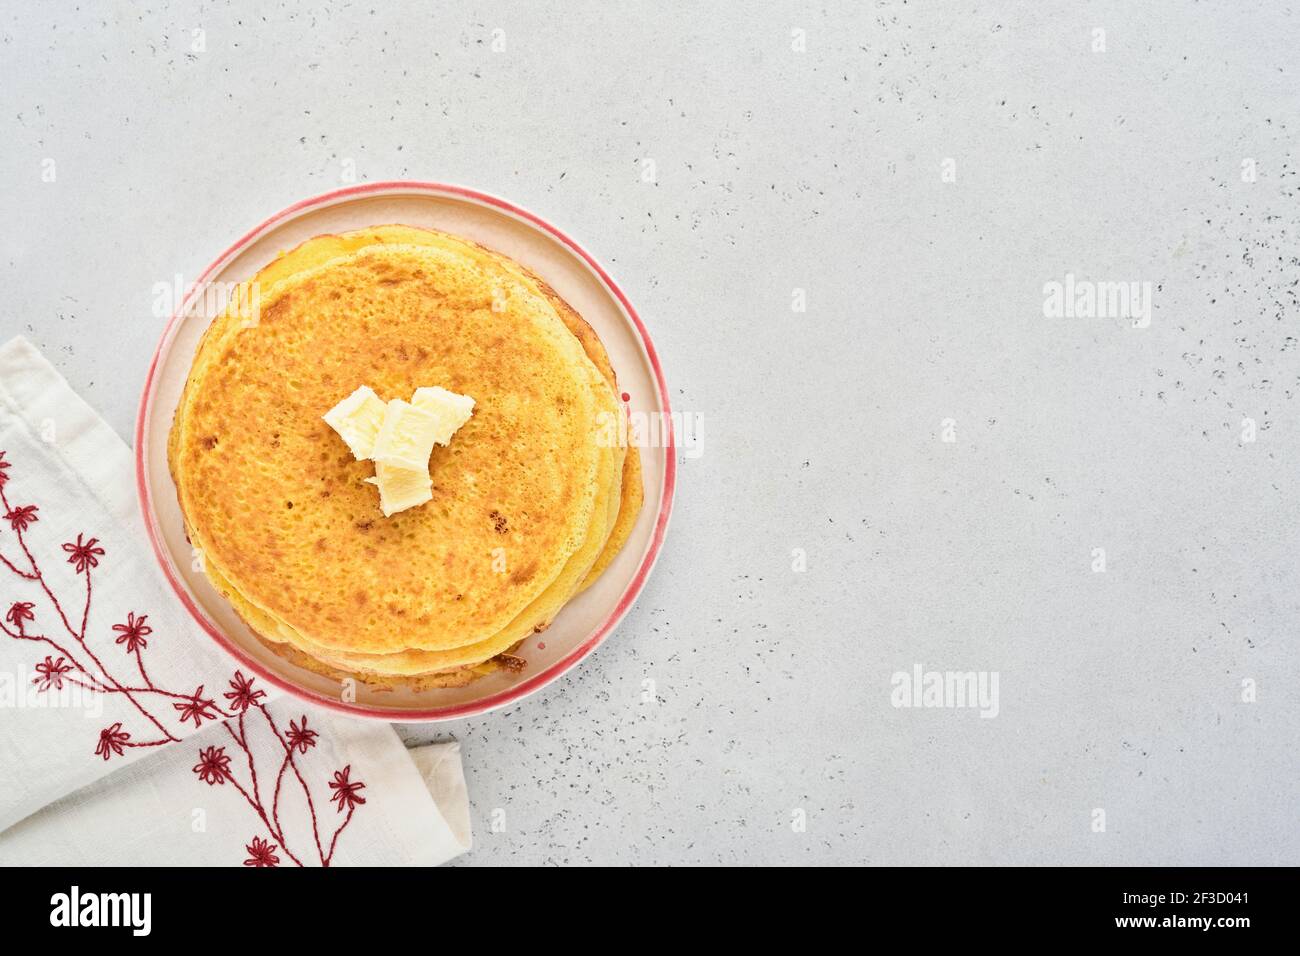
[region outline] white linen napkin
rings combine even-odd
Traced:
[[[161,583],[138,512],[130,450],[28,342],[20,337],[0,346],[0,832],[0,864],[128,864],[241,865],[438,864],[470,848],[468,810],[458,744],[449,744],[408,752],[390,726],[345,720],[280,694],[241,671],[203,635]]]

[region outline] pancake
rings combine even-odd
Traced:
[[[614,401],[607,384],[545,298],[524,287],[486,253],[447,238],[444,247],[375,246],[289,276],[261,294],[261,320],[248,327],[231,314],[200,351],[185,396],[176,470],[182,507],[207,560],[248,600],[332,649],[375,653],[408,648],[443,649],[475,643],[501,630],[543,592],[586,538],[596,504],[601,453],[589,424]],[[419,385],[435,382],[476,399],[476,412],[448,447],[436,447],[430,461],[435,501],[380,521],[367,478],[374,466],[355,460],[319,416],[362,381],[386,398],[410,395]],[[494,569],[494,553],[506,555],[506,573]],[[505,306],[493,309],[495,290],[505,290]]]
[[[590,586],[617,556],[630,535],[640,511],[644,494],[639,451],[635,446],[626,446],[621,483],[621,495],[618,511],[605,546],[578,589],[579,593]],[[562,299],[539,279],[533,276],[552,300],[569,330],[577,337],[584,350],[613,389],[617,391],[616,376],[605,349],[595,331]],[[625,414],[620,406],[617,416],[621,419]]]
[[[603,549],[579,587],[576,593],[584,591],[598,579],[617,556],[630,536],[640,512],[644,495],[642,471],[638,449],[628,445],[624,460],[621,482],[619,508]]]
[[[622,415],[608,358],[595,333],[555,292],[516,263],[478,246],[436,232],[393,226],[313,239],[272,263],[257,276],[262,319],[249,325],[233,309],[210,327],[200,345],[169,441],[169,458],[191,539],[205,553],[207,574],[250,626],[289,658],[306,658],[327,671],[428,677],[434,686],[455,685],[492,669],[492,659],[547,625],[575,592],[589,585],[623,546],[641,505],[640,461],[634,449],[600,447],[591,424],[603,415]],[[430,504],[380,520],[372,489],[360,483],[368,470],[338,446],[318,416],[361,381],[387,398],[405,396],[422,384],[442,384],[479,401],[475,415],[448,447],[435,449],[430,465],[436,495]],[[492,569],[494,553],[507,556],[504,574]]]

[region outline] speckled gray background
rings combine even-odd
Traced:
[[[407,729],[410,740],[452,736],[463,742],[478,844],[465,863],[1300,863],[1297,451],[1300,12],[1291,2],[849,3],[722,10],[716,3],[568,3],[563,16],[533,4],[383,3],[4,4],[0,12],[0,284],[5,304],[0,339],[25,332],[126,438],[161,321],[151,315],[154,282],[193,276],[235,237],[282,205],[340,184],[350,161],[359,179],[422,178],[465,183],[515,199],[570,231],[610,265],[652,329],[678,408],[702,417],[703,455],[683,460],[673,528],[654,578],[619,632],[573,675],[510,710],[436,729]],[[1043,285],[1070,272],[1090,280],[1152,282],[1153,321],[1043,318]],[[924,668],[999,672],[999,714],[891,707],[891,674]]]

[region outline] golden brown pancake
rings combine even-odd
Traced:
[[[255,631],[332,670],[401,675],[441,673],[442,683],[456,683],[549,622],[575,592],[595,579],[626,541],[642,499],[638,455],[602,446],[591,423],[603,415],[620,414],[607,355],[592,331],[549,287],[509,259],[445,234],[396,226],[313,239],[260,272],[261,321],[249,325],[232,311],[212,325],[200,345],[169,443],[169,455],[191,538],[204,552],[209,576]],[[360,383],[370,384],[383,398],[406,397],[419,385],[439,384],[477,399],[476,414],[446,448],[436,448],[430,464],[436,497],[427,505],[383,519],[378,513],[365,462],[355,462],[319,416]],[[493,567],[497,554],[505,555],[505,572]]]

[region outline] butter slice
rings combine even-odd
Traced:
[[[377,485],[380,495],[380,507],[385,517],[424,503],[432,499],[431,481],[426,468],[415,470],[392,466],[382,462],[376,462],[376,477],[364,479],[369,483]]]
[[[386,406],[371,388],[363,385],[341,401],[323,416],[323,420],[343,439],[356,459],[362,460],[371,458],[375,442],[385,418]]]
[[[473,398],[455,393],[440,387],[419,387],[413,395],[411,404],[435,416],[438,423],[435,433],[435,442],[440,445],[448,445],[454,433],[470,419],[475,403]]]
[[[438,419],[431,413],[399,399],[388,401],[383,421],[376,438],[371,456],[376,462],[427,474],[428,464],[438,429]]]

